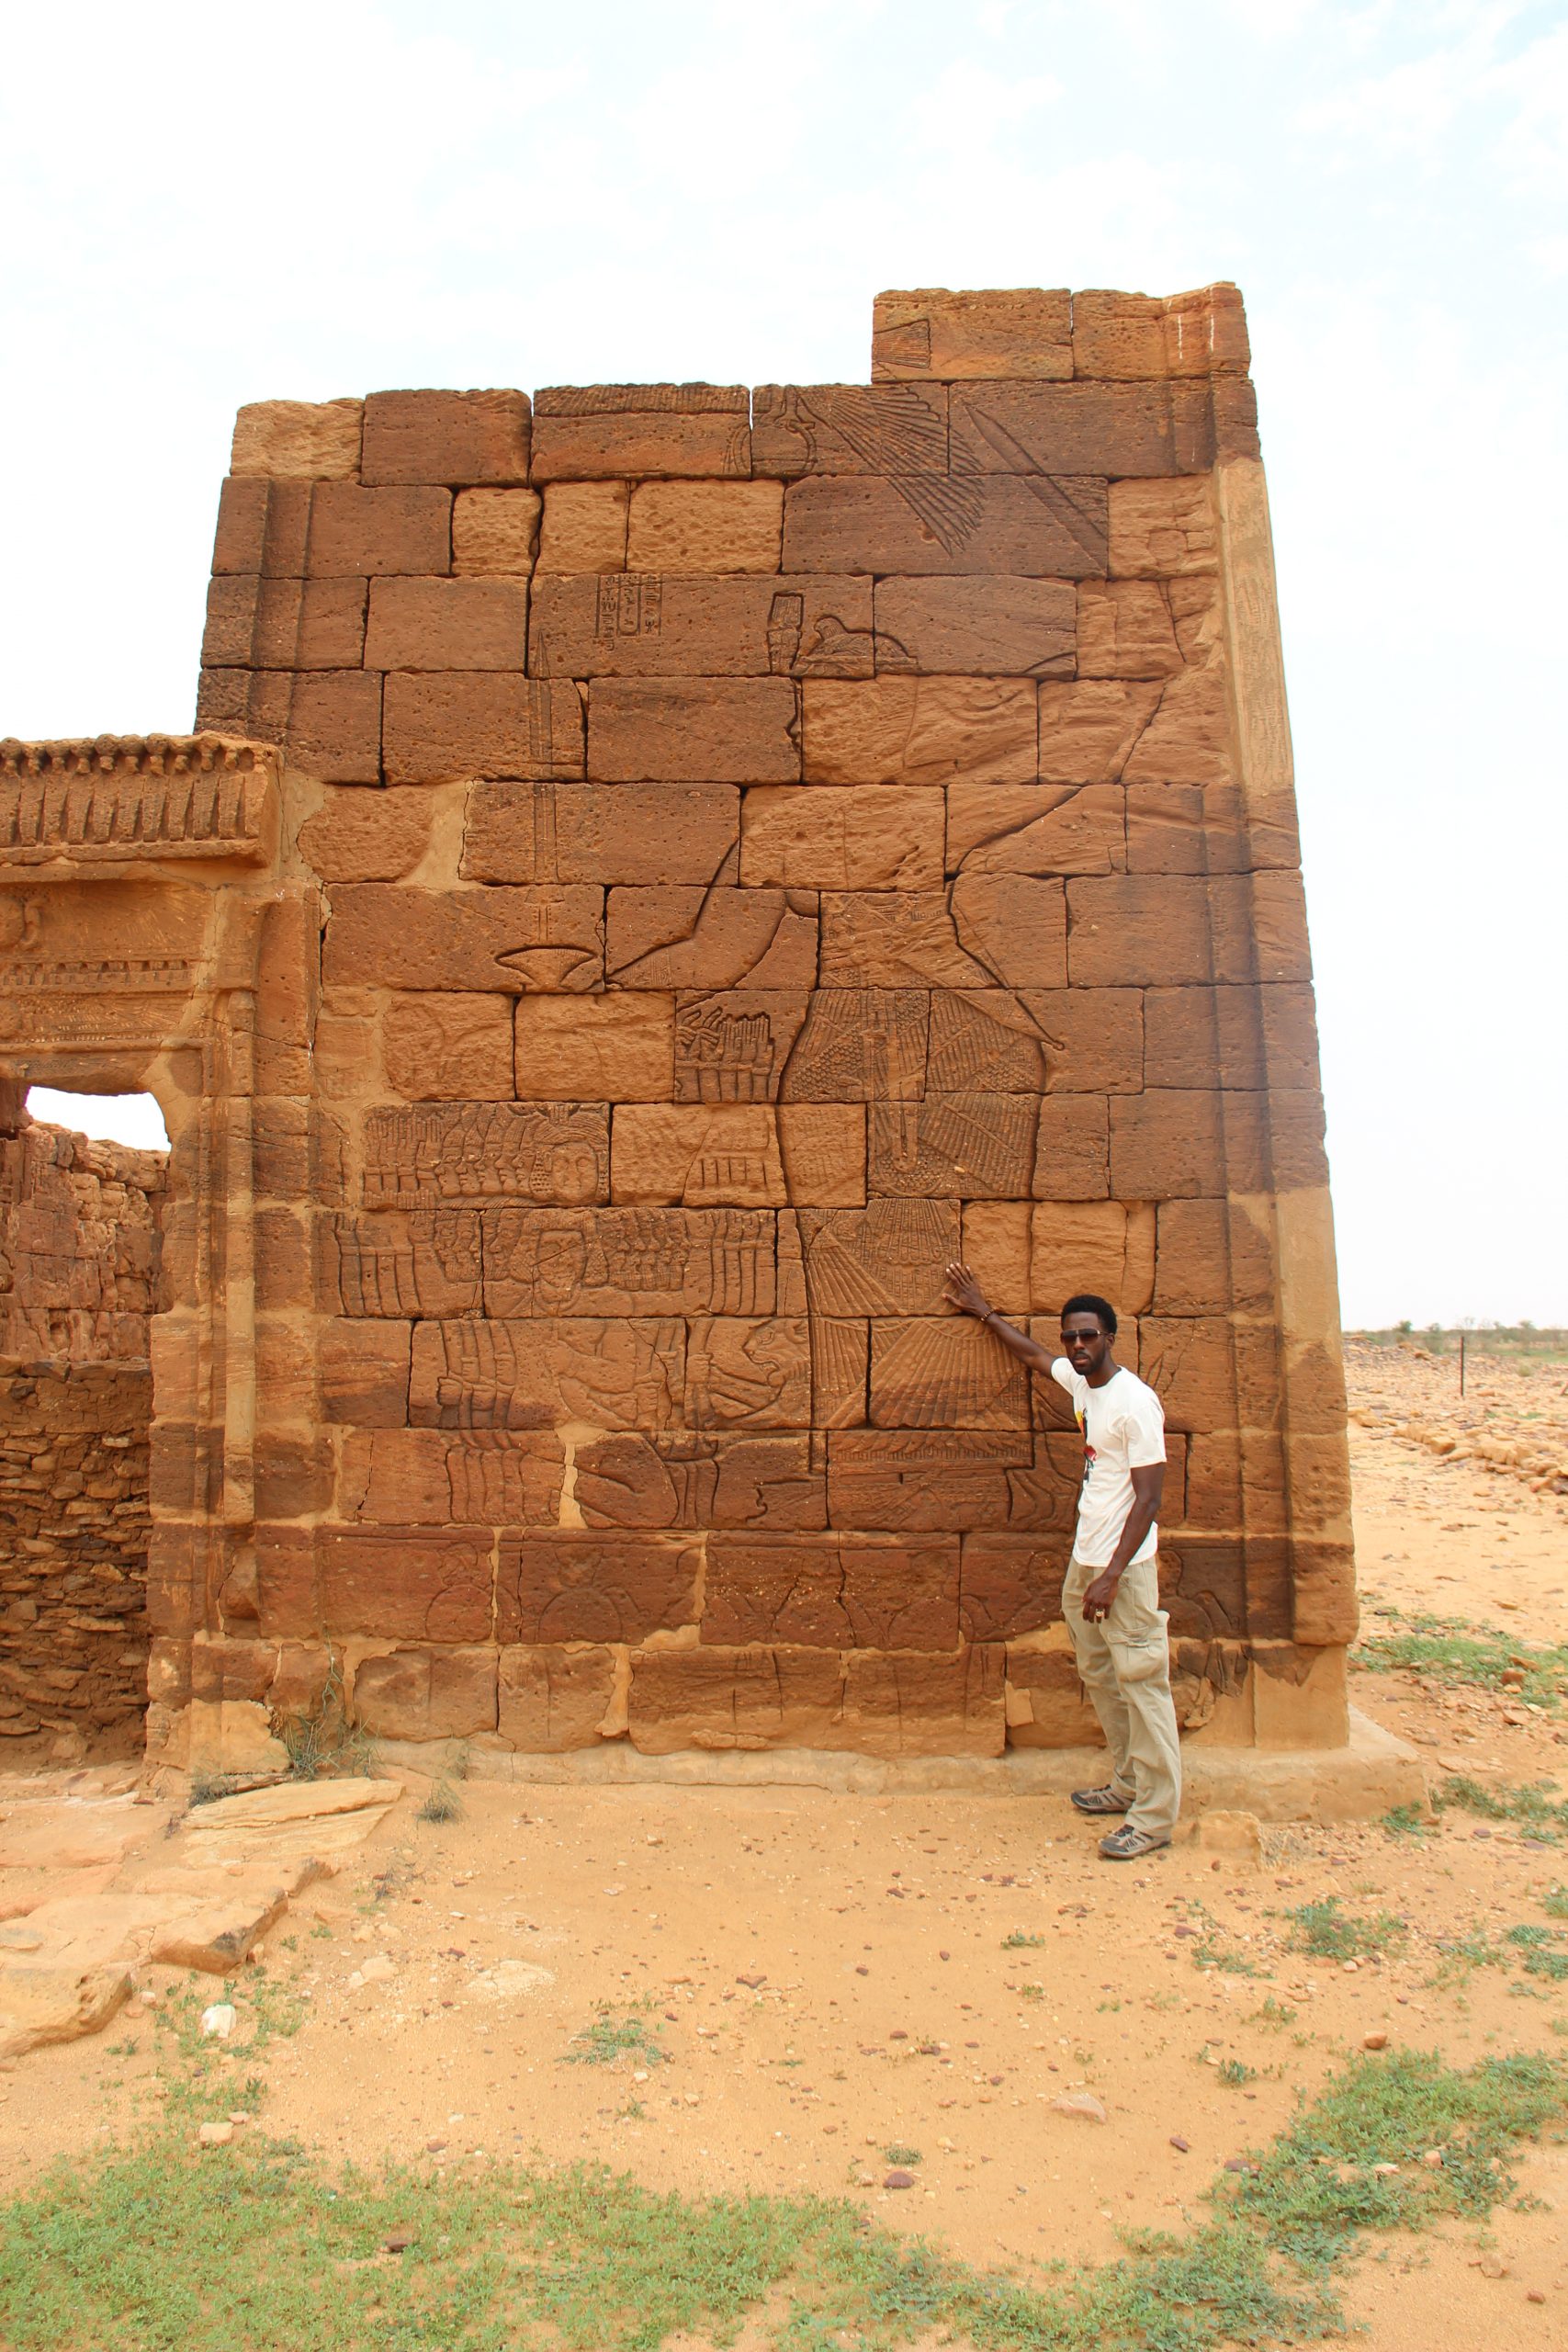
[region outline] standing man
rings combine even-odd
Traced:
[[[1164,1411],[1156,1392],[1113,1359],[1116,1311],[1104,1298],[1084,1293],[1068,1299],[1061,1311],[1062,1355],[1056,1358],[991,1309],[967,1265],[955,1261],[945,1269],[948,1303],[985,1322],[1006,1349],[1035,1373],[1048,1374],[1070,1395],[1084,1443],[1084,1468],[1074,1544],[1062,1602],[1081,1680],[1088,1690],[1111,1756],[1111,1775],[1105,1786],[1073,1792],[1071,1802],[1084,1815],[1127,1816],[1100,1842],[1100,1854],[1110,1860],[1134,1860],[1169,1844],[1180,1804],[1179,1739],[1170,1688],[1166,1614],[1158,1607],[1156,1515],[1164,1488]]]

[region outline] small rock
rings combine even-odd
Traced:
[[[855,1973],[859,1975],[864,1977],[870,1974],[869,1967],[864,1964],[856,1964]]]
[[[1533,2304],[1544,2304],[1547,2299],[1543,2291],[1531,2290],[1527,2291],[1526,2300]]]
[[[201,2031],[205,2037],[225,2040],[231,2037],[237,2020],[237,2013],[233,2004],[220,2002],[209,2006],[203,2010],[200,2020]]]
[[[1486,2253],[1482,2256],[1478,2266],[1483,2277],[1493,2279],[1502,2279],[1509,2275],[1508,2265],[1495,2253]]]
[[[428,2152],[437,2154],[445,2150],[449,2143],[445,2136],[434,2136],[427,2139],[425,2145]]]
[[[883,2186],[886,2189],[894,2190],[909,2189],[917,2186],[916,2176],[905,2168],[896,2167],[887,2172],[884,2177]]]
[[[412,2232],[398,2232],[389,2235],[383,2243],[384,2251],[393,2254],[400,2254],[407,2249],[414,2241]]]
[[[197,2128],[197,2143],[203,2147],[226,2145],[234,2137],[234,2127],[232,2123],[226,2120],[203,2121]]]
[[[1391,2177],[1398,2174],[1400,2167],[1396,2163],[1384,2161],[1372,2164],[1371,2170],[1374,2176],[1384,2177]]]
[[[889,2041],[898,2041],[908,2040],[907,2030],[890,2030],[888,2036]]]
[[[1361,2046],[1365,2051],[1372,2052],[1383,2050],[1387,2046],[1389,2038],[1387,2032],[1382,2030],[1370,2031],[1362,2037]]]
[[[363,1982],[384,1981],[393,1976],[395,1969],[392,1960],[384,1952],[378,1952],[369,1956],[363,1963],[358,1973]]]
[[[1356,1959],[1347,1959],[1340,1963],[1342,1973],[1359,1973],[1359,1963]]]
[[[1442,2149],[1432,2149],[1424,2153],[1420,2159],[1422,2165],[1428,2169],[1435,2170],[1442,2168],[1444,2162],[1444,2156]]]
[[[1186,2138],[1179,2134],[1170,2135],[1168,2145],[1179,2153],[1185,2154],[1190,2152],[1190,2143]]]
[[[767,1980],[766,1973],[762,1972],[744,1972],[738,1974],[735,1981],[740,1984],[750,1989],[759,1989]]]
[[[236,2127],[247,2125],[253,2119],[247,2110],[233,2110],[229,2113],[228,2121]]]
[[[1066,2116],[1103,2124],[1108,2121],[1108,2110],[1100,2098],[1090,2092],[1072,2092],[1059,2095],[1049,2102],[1052,2109]]]
[[[939,1950],[938,1958],[943,1962],[949,1962],[952,1956],[949,1950]]]

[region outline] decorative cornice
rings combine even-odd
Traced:
[[[270,854],[278,756],[266,746],[208,733],[190,737],[101,737],[90,741],[0,742],[0,868],[53,868],[79,872],[174,858],[258,862]]]

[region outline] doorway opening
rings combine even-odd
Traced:
[[[150,1319],[161,1309],[162,1220],[168,1177],[168,1133],[153,1096],[78,1094],[43,1087],[0,1089],[0,1764],[139,1754],[148,1697],[149,1434],[152,1413]]]

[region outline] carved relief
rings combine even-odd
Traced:
[[[807,1293],[812,1313],[819,1317],[886,1316],[899,1314],[932,1315],[942,1311],[944,1267],[962,1252],[957,1204],[915,1199],[885,1199],[873,1202],[863,1210],[800,1211],[798,1215],[805,1256]]]
[[[676,1009],[674,1099],[679,1102],[763,1102],[776,1100],[791,1050],[806,1015],[808,999],[805,992],[737,990],[719,995],[682,997]]]
[[[805,1317],[754,1320],[718,1318],[694,1320],[688,1327],[685,1368],[685,1417],[689,1428],[809,1428],[812,1419],[810,1351]]]
[[[481,1274],[479,1217],[473,1211],[444,1210],[375,1217],[337,1215],[323,1220],[321,1229],[327,1248],[332,1290],[330,1310],[350,1316],[460,1316],[479,1310]]]
[[[926,1082],[928,999],[923,990],[848,988],[816,990],[780,1089],[781,1100],[830,1102],[919,1099]]]
[[[276,803],[272,763],[258,749],[204,735],[177,743],[156,738],[100,750],[96,745],[0,746],[0,865],[24,866],[66,861],[73,866],[113,868],[139,859],[206,858],[254,861],[265,857]]]
[[[1028,1194],[1032,1178],[1037,1105],[1033,1098],[977,1093],[929,1094],[920,1103],[873,1103],[870,1113],[868,1185],[873,1193],[1007,1199]]]
[[[366,1114],[362,1195],[366,1207],[420,1208],[503,1200],[581,1204],[604,1200],[608,1188],[608,1114],[603,1107],[558,1103],[541,1105],[483,1102],[378,1109]]]
[[[883,1427],[985,1429],[1028,1429],[1031,1419],[1030,1386],[1023,1368],[989,1333],[969,1320],[911,1318],[894,1323],[876,1321],[871,1325],[870,1419]]]
[[[699,1555],[694,1548],[647,1538],[638,1540],[561,1532],[503,1538],[500,1547],[497,1589],[499,1638],[504,1643],[639,1642],[652,1634],[690,1623],[694,1616]]]
[[[931,999],[931,1030],[927,1083],[932,1095],[967,1092],[1040,1094],[1045,1086],[1046,1066],[1041,1030],[1022,1002],[1010,992],[993,989],[975,992],[938,991]]]
[[[412,1425],[458,1430],[544,1430],[576,1421],[604,1429],[661,1429],[682,1425],[686,1329],[679,1319],[624,1317],[422,1322],[413,1329],[409,1415]]]
[[[494,1317],[694,1313],[727,1315],[769,1314],[773,1305],[773,1218],[768,1214],[739,1209],[703,1211],[616,1208],[591,1213],[510,1208],[485,1215],[485,1304]]]

